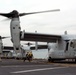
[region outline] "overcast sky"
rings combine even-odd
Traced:
[[[27,12],[25,13],[30,12],[42,11],[46,10],[59,9],[60,9],[60,12],[52,12],[41,14],[36,14],[25,16],[20,18],[21,24],[20,22],[21,26],[21,30],[23,30],[23,29],[27,32],[35,32],[37,29],[37,32],[42,33],[57,34],[64,34],[64,31],[67,30],[68,32],[68,34],[76,34],[76,0],[0,0],[0,12],[6,12],[6,13],[10,12],[15,9],[16,10],[18,10],[20,12]],[[0,16],[0,35],[5,36],[9,36],[10,34],[10,20],[6,20],[8,21],[4,20],[7,18]]]

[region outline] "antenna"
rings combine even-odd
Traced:
[[[65,31],[64,34],[67,35],[67,31]]]
[[[10,38],[8,37],[1,37],[0,35],[0,39],[1,39]]]

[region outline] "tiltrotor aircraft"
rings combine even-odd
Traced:
[[[62,35],[46,34],[34,33],[28,33],[23,30],[24,31],[21,31],[20,22],[19,18],[22,16],[34,14],[47,12],[51,12],[60,11],[59,9],[54,9],[56,10],[51,10],[38,12],[24,13],[20,13],[16,10],[11,11],[13,12],[7,13],[0,13],[0,15],[11,19],[10,27],[11,37],[11,41],[13,42],[14,50],[17,52],[21,52],[23,55],[21,48],[20,40],[23,41],[36,41],[43,42],[54,43],[53,47],[52,45],[49,51],[49,54],[48,61],[53,61],[58,59],[62,59],[60,60],[65,59],[75,59],[76,62],[76,35],[70,35],[66,34]]]

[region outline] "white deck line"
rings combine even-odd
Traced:
[[[28,70],[20,71],[10,72],[13,73],[22,73],[33,72],[41,71],[46,70],[56,69],[67,68],[65,67],[56,67],[52,68],[48,68],[36,69]]]

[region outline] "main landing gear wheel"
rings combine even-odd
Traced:
[[[54,61],[50,56],[48,59],[48,62],[54,62]]]
[[[76,64],[76,60],[75,58],[75,62]]]

